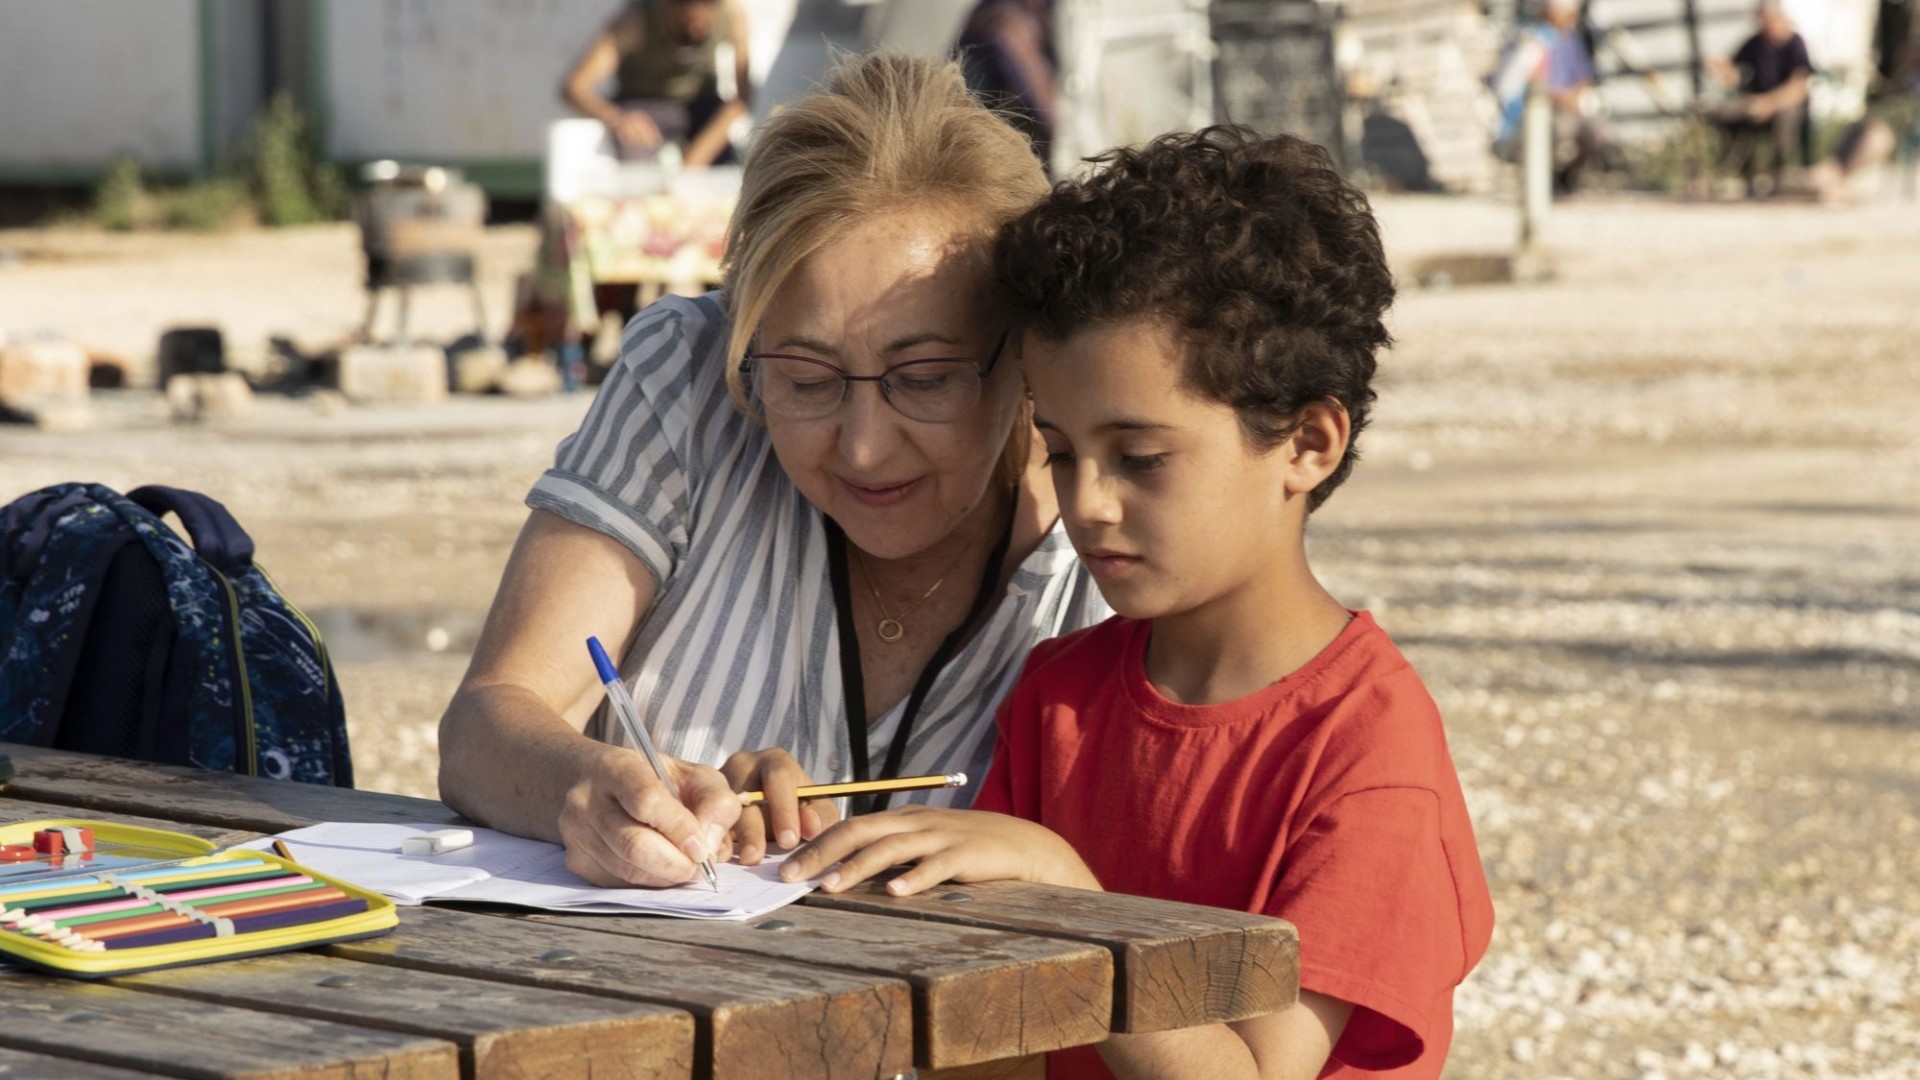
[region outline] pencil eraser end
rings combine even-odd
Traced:
[[[619,681],[619,672],[596,637],[590,636],[587,640],[587,646],[597,670],[600,680],[604,683]]]
[[[967,773],[961,772],[957,772],[950,775],[950,786],[958,787],[967,785],[968,781]]]

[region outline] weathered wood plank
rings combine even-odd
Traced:
[[[138,1080],[151,1074],[29,1052],[0,1048],[0,1076],[10,1080]]]
[[[902,981],[708,948],[538,923],[532,920],[431,908],[403,909],[401,927],[386,937],[326,946],[327,953],[356,961],[390,964],[469,977],[609,995],[682,1008],[696,1016],[694,1075],[724,1080],[782,1077],[857,1080],[890,1077],[910,1067],[913,1055],[911,991]]]
[[[185,1005],[179,999],[94,983],[8,971],[0,973],[0,1046],[162,1075],[220,1080],[225,1078],[335,1080],[380,1076],[386,1080],[452,1080],[460,1075],[458,1049],[450,1042],[348,1025],[204,1003]]]
[[[886,894],[880,881],[870,881],[839,895],[812,894],[801,902],[809,907],[926,919],[962,925],[1057,937],[1101,945],[1111,951],[1116,962],[1113,1031],[1148,1032],[1248,1018],[1288,1007],[1297,999],[1299,954],[1296,929],[1284,921],[1228,910],[1112,893],[1100,893],[1015,882],[997,882],[942,888],[904,899]]]
[[[121,824],[174,831],[204,839],[222,848],[244,841],[257,838],[260,834],[253,830],[186,823],[115,812],[106,818]],[[47,819],[100,818],[101,814],[71,806],[0,795],[0,823]]]
[[[567,1077],[630,1080],[686,1080],[692,1075],[694,1030],[693,1017],[677,1009],[601,996],[488,981],[294,952],[236,962],[175,969],[112,980],[115,985],[196,1000],[445,1039],[460,1047],[462,1074],[470,1080],[560,1080]]]
[[[960,1067],[918,1071],[918,1080],[1046,1080],[1046,1056],[1040,1054]]]
[[[457,823],[460,818],[441,803],[401,796],[271,780],[11,744],[0,744],[13,760],[17,776],[4,789],[7,796],[84,809],[94,813],[135,815],[272,834],[321,821]]]
[[[737,951],[903,979],[914,989],[916,1065],[927,1067],[966,1065],[1099,1041],[1107,1036],[1111,1012],[1113,972],[1111,955],[1099,945],[940,923],[792,906],[745,923],[610,916],[536,916],[532,921]]]

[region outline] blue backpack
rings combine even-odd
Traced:
[[[201,494],[159,486],[142,487],[124,496],[102,485],[75,483],[44,488],[0,508],[0,740],[350,788],[352,777],[342,697],[318,630],[253,563],[254,543],[222,504]],[[194,546],[190,547],[161,520],[168,511],[178,516]]]

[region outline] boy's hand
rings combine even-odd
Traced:
[[[974,882],[1007,879],[1099,890],[1101,886],[1071,847],[1060,836],[1037,824],[1002,814],[908,805],[895,810],[859,817],[835,825],[791,858],[779,869],[782,881],[800,881],[819,875],[837,862],[841,865],[819,878],[823,890],[839,892],[894,865],[911,862],[917,865],[887,884],[889,894],[908,896],[945,881]]]
[[[764,803],[743,809],[731,835],[740,864],[753,867],[763,860],[770,838],[782,848],[790,849],[819,835],[839,819],[836,806],[830,798],[801,802],[794,796],[795,788],[812,784],[811,778],[787,751],[776,749],[734,753],[720,770],[735,792],[760,790],[767,797]]]

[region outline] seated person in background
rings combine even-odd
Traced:
[[[1883,83],[1869,92],[1867,115],[1845,128],[1828,158],[1815,165],[1809,174],[1809,186],[1824,203],[1848,203],[1863,194],[1858,189],[1860,178],[1873,173],[1898,150],[1903,139],[1920,144],[1920,37],[1907,44]]]
[[[1602,127],[1592,114],[1594,106],[1595,71],[1590,53],[1580,30],[1581,6],[1578,0],[1545,0],[1544,19],[1553,32],[1542,76],[1545,91],[1550,95],[1554,109],[1554,187],[1560,193],[1574,192],[1581,169],[1600,160],[1607,143]]]
[[[733,161],[729,127],[751,107],[746,18],[738,0],[633,0],[596,36],[564,80],[562,97],[582,114],[605,122],[625,157],[646,161],[666,145],[680,147],[681,161],[690,169]],[[720,43],[732,44],[735,97],[723,103],[718,92],[716,54]],[[610,78],[615,86],[610,99],[601,90]]]
[[[1438,709],[1411,666],[1367,612],[1347,610],[1316,581],[1303,542],[1308,515],[1348,476],[1375,394],[1371,386],[1394,286],[1366,198],[1342,178],[1323,149],[1288,135],[1269,139],[1229,126],[1163,136],[1142,149],[1111,151],[1097,175],[1064,184],[1002,232],[994,266],[1011,293],[1020,349],[1066,530],[1118,617],[1037,646],[999,714],[1000,742],[973,810],[912,807],[854,818],[827,830],[781,868],[788,881],[820,875],[832,893],[900,862],[917,864],[887,885],[900,896],[949,880],[1017,879],[1220,906],[1287,918],[1301,931],[1300,1002],[1281,1012],[1234,1023],[1113,1037],[1099,1047],[1053,1054],[1049,1077],[1270,1078],[1439,1076],[1451,1038],[1453,992],[1487,948],[1494,913]]]
[[[1056,116],[1056,63],[1053,40],[1051,0],[981,0],[969,15],[955,48],[970,91],[1029,137],[1042,164],[1048,163]]]
[[[1762,0],[1757,9],[1758,31],[1741,45],[1730,61],[1715,56],[1708,64],[1724,85],[1738,90],[1738,96],[1716,112],[1715,120],[1723,135],[1724,154],[1740,148],[1742,174],[1752,195],[1757,168],[1754,142],[1765,137],[1773,147],[1770,165],[1775,192],[1788,159],[1800,151],[1813,66],[1804,40],[1797,32],[1779,0]]]
[[[1554,189],[1560,194],[1575,191],[1581,170],[1603,159],[1609,139],[1604,127],[1596,117],[1595,69],[1581,26],[1580,0],[1543,0],[1540,20],[1523,25],[1490,78],[1501,121],[1493,149],[1505,161],[1519,161],[1522,151],[1524,111],[1529,94],[1543,94],[1551,101]]]

